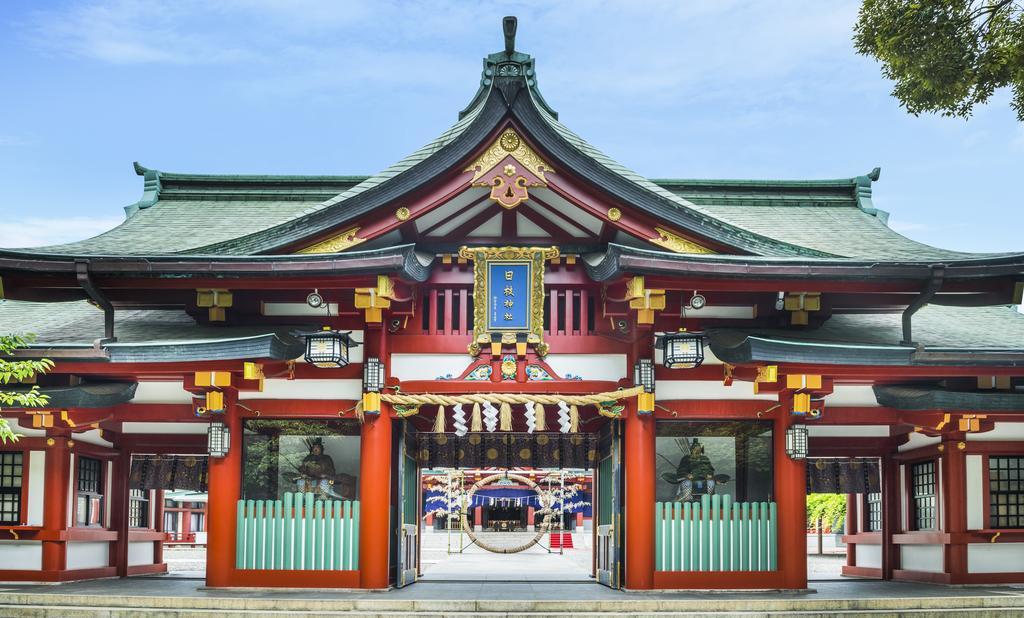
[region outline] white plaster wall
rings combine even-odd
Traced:
[[[451,375],[454,379],[463,373],[473,361],[465,354],[391,354],[391,375],[401,380],[434,380],[441,376]]]
[[[944,551],[942,545],[901,545],[901,569],[906,570],[932,572],[944,572]]]
[[[1017,440],[1024,441],[1024,423],[996,422],[992,431],[980,433],[970,433],[965,437],[969,441],[1012,441]],[[1024,451],[1024,444],[1021,444],[1021,450]]]
[[[74,434],[73,439],[77,442],[81,442],[104,447],[110,448],[114,447],[112,443],[102,438],[99,431],[93,429],[80,433]]]
[[[1024,572],[1024,544],[1016,543],[984,543],[980,544],[967,544],[967,569],[969,573],[1009,573]]]
[[[258,399],[302,399],[311,400],[334,399],[359,399],[361,395],[362,379],[298,379],[294,380],[278,379],[267,379],[264,383],[264,392],[244,391],[239,393],[239,400]]]
[[[192,399],[192,394],[184,390],[183,382],[178,381],[174,382],[149,382],[141,381],[138,385],[131,403],[191,403]]]
[[[206,435],[209,425],[209,421],[201,422],[124,422],[122,426],[122,432],[125,434],[192,434],[197,435],[202,434]]]
[[[659,401],[680,400],[753,400],[777,401],[778,394],[773,393],[754,394],[752,382],[735,381],[731,386],[724,386],[721,380],[708,381],[704,380],[657,380],[656,385],[656,397]]]
[[[104,567],[109,566],[109,542],[91,542],[68,542],[66,562],[68,569],[78,569]]]
[[[881,425],[817,425],[812,422],[807,423],[809,437],[872,437],[887,438],[889,435],[889,427]],[[836,413],[836,409],[830,409],[828,413]]]
[[[985,529],[984,514],[984,507],[985,489],[983,483],[983,457],[979,455],[966,455],[965,459],[966,477],[966,501],[967,530]],[[1024,546],[1020,549],[1024,554]]]
[[[874,545],[856,544],[856,554],[855,558],[856,566],[872,568],[881,568],[882,549],[882,545]]]
[[[937,436],[933,437],[924,435],[924,434],[913,432],[908,435],[908,441],[898,447],[898,451],[901,452],[931,445],[939,444],[941,442],[941,438]]]
[[[0,569],[31,570],[42,570],[42,543],[35,541],[0,541]]]
[[[581,377],[585,380],[599,380],[616,381],[631,375],[631,369],[627,367],[627,360],[625,355],[615,354],[552,354],[544,359],[556,373],[563,377],[567,374],[572,374]]]
[[[27,518],[26,525],[33,526],[43,526],[44,497],[45,461],[46,451],[31,451],[28,453],[29,459],[27,470]]]
[[[128,554],[128,565],[132,566],[147,565],[154,564],[154,542],[148,541],[137,541],[129,543]]]
[[[827,395],[825,401],[827,409],[836,406],[854,406],[877,407],[878,403],[871,386],[867,385],[835,385],[833,393]],[[831,408],[826,414],[841,414]]]

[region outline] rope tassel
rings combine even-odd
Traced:
[[[483,432],[481,409],[480,403],[474,403],[473,405],[471,417],[471,423],[470,432]]]
[[[508,402],[503,402],[500,407],[500,430],[507,432],[512,430],[512,413],[511,406]]]
[[[443,405],[438,407],[437,414],[435,418],[434,431],[436,433],[445,433],[445,410]]]
[[[569,433],[579,433],[579,429],[580,419],[579,411],[577,405],[574,404],[570,406],[569,413],[570,425],[569,429]]]
[[[536,431],[547,431],[546,422],[546,412],[542,403],[537,403],[534,408],[536,424]]]

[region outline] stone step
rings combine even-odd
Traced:
[[[0,617],[125,618],[132,616],[150,616],[154,618],[203,618],[215,616],[280,617],[301,612],[304,617],[322,617],[397,618],[407,616],[461,616],[548,618],[571,616],[575,618],[635,616],[649,616],[653,618],[704,618],[796,616],[800,618],[863,615],[878,617],[969,616],[973,618],[993,616],[1005,617],[1024,616],[1024,593],[966,595],[852,598],[839,599],[797,595],[766,599],[738,598],[723,594],[709,594],[703,598],[670,598],[648,595],[617,599],[563,600],[488,600],[374,598],[350,599],[323,599],[314,596],[286,597],[234,596],[231,591],[215,591],[206,596],[104,596],[92,594],[4,592],[0,597]]]
[[[796,611],[788,610],[758,611],[682,611],[630,612],[614,611],[582,612],[560,611],[555,612],[427,611],[386,610],[382,611],[324,611],[302,612],[303,618],[439,618],[445,617],[516,618],[629,618],[767,618],[782,617],[807,618],[826,618],[848,616],[870,616],[874,618],[1010,618],[1024,615],[1024,609],[1016,606],[1006,607],[923,609],[866,609]],[[228,618],[279,618],[295,615],[295,610],[170,609],[161,608],[85,606],[65,605],[14,605],[0,604],[0,616],[7,618],[202,618],[221,616]]]

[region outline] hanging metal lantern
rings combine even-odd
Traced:
[[[338,368],[347,366],[349,362],[350,349],[359,343],[352,340],[349,332],[343,332],[335,331],[325,327],[324,330],[300,334],[306,337],[306,352],[304,357],[307,362],[321,368]]]
[[[704,359],[703,335],[698,333],[691,333],[684,331],[673,333],[667,333],[660,338],[660,345],[663,351],[663,365],[667,368],[671,369],[700,367]]]
[[[364,359],[363,368],[363,388],[364,392],[380,392],[384,386],[384,366],[378,357],[369,357]]]
[[[806,458],[808,453],[808,431],[806,426],[801,424],[796,424],[787,429],[786,434],[786,452],[789,457],[795,460],[801,460]]]
[[[210,457],[221,458],[226,457],[229,451],[231,439],[230,430],[223,422],[217,421],[211,423],[208,429],[208,453]]]
[[[653,393],[655,390],[655,378],[653,362],[651,359],[639,359],[634,366],[634,385],[643,387],[645,393]]]

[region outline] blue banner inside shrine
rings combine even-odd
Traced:
[[[529,262],[502,262],[489,262],[487,270],[488,330],[501,331],[529,331],[530,308],[531,304],[530,292],[531,266]]]

